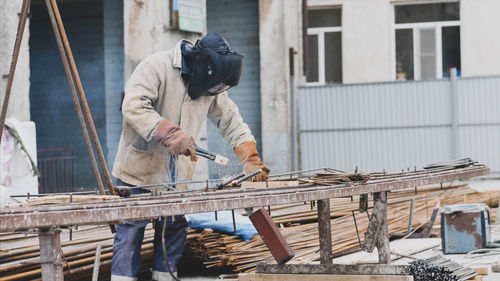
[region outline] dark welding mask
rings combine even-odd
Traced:
[[[190,71],[186,77],[188,93],[193,100],[201,96],[213,96],[225,91],[234,86],[238,85],[242,73],[243,57],[232,50],[227,42],[223,37],[216,33],[209,33],[195,44],[195,46],[188,52],[183,53],[184,58],[188,61]]]

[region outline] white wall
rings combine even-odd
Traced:
[[[407,2],[416,3],[424,3],[443,2],[448,1],[423,0],[419,1],[396,0],[308,0],[309,7],[342,6],[342,47],[343,83],[361,83],[394,80],[393,68],[394,44],[394,37],[392,25],[394,18],[393,8],[394,4]],[[498,16],[500,9],[500,0],[461,0],[460,12],[461,26],[461,44],[462,76],[495,75],[500,73],[500,20]]]
[[[461,49],[462,71],[462,76],[472,76],[500,74],[500,1],[496,0],[461,0],[460,15],[462,23],[461,28]]]
[[[124,0],[123,6],[124,10],[123,14],[124,28],[124,51],[125,55],[124,62],[124,81],[126,82],[135,68],[141,60],[154,53],[170,49],[174,47],[179,40],[183,39],[187,39],[194,42],[203,35],[200,34],[180,31],[172,28],[170,25],[170,14],[169,1],[161,0]],[[208,162],[203,159],[198,161],[193,179],[208,179]],[[200,139],[196,143],[203,148],[207,148],[206,133],[206,126],[200,131]],[[202,13],[206,16],[206,8]],[[204,29],[206,33],[206,22]]]
[[[383,81],[392,80],[391,63],[391,32],[392,14],[390,1],[386,0],[312,0],[308,2],[309,7],[338,6],[342,6],[342,49],[343,83],[357,83]]]
[[[23,0],[0,0],[0,90],[0,101],[2,105],[7,83],[7,77],[9,72],[12,55],[19,19],[18,13],[20,13]],[[23,38],[16,70],[12,87],[9,105],[8,117],[15,117],[20,120],[30,120],[29,95],[30,84],[29,77],[30,73],[29,64],[29,48],[28,44],[29,36],[29,18],[26,23],[26,27],[24,31]]]
[[[171,28],[170,23],[170,18],[169,1],[159,0],[124,0],[124,39],[125,61],[125,81],[127,81],[129,76],[140,61],[149,55],[157,52],[167,50],[175,46],[176,42],[182,39],[186,39],[194,41],[202,35],[199,34],[179,31]],[[206,15],[206,8],[203,13]]]
[[[301,45],[302,27],[301,0],[259,0],[260,59],[261,101],[263,160],[274,174],[291,170],[291,156],[290,119],[290,88],[295,86],[290,84],[289,48],[293,48],[298,52],[295,56],[294,72],[301,80],[302,67],[301,63],[302,59]]]

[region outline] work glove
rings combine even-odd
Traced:
[[[153,136],[153,139],[159,142],[163,146],[168,147],[169,152],[173,155],[181,155],[190,156],[192,162],[197,162],[197,157],[195,151],[195,142],[193,138],[184,134],[180,127],[172,123],[165,119],[163,119],[159,124]]]
[[[262,172],[254,177],[254,181],[266,181],[268,178],[269,170],[266,166],[261,160],[258,154],[255,142],[251,141],[242,144],[238,146],[234,149],[235,154],[237,155],[243,165],[244,174],[248,174],[258,169],[262,169]]]

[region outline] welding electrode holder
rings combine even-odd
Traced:
[[[132,188],[127,186],[115,186],[114,189],[115,193],[121,197],[128,197],[130,196],[132,192]]]

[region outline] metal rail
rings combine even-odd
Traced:
[[[475,177],[489,174],[490,169],[482,165],[475,165],[469,167],[450,170],[419,171],[404,173],[391,177],[376,178],[365,183],[324,186],[314,185],[258,190],[231,190],[188,192],[170,192],[162,196],[150,196],[139,198],[122,199],[108,202],[77,204],[59,204],[51,206],[43,206],[15,208],[10,208],[0,211],[0,232],[6,232],[46,227],[95,224],[104,224],[128,220],[143,219],[211,211],[216,211],[285,204],[373,193],[390,191]]]

